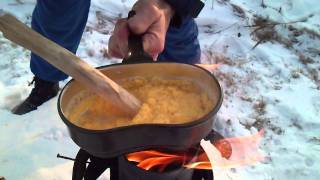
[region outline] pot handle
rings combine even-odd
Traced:
[[[138,35],[131,32],[129,32],[128,43],[128,56],[123,59],[122,63],[127,63],[125,64],[134,63],[139,63],[154,62],[152,57],[143,50],[142,35]],[[128,14],[128,19],[134,16],[136,13],[135,11],[131,10]]]

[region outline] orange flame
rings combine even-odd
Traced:
[[[159,167],[159,171],[162,172],[167,166],[168,165],[172,163],[182,163],[184,159],[183,155],[178,155],[166,153],[161,152],[152,150],[147,150],[149,151],[145,151],[135,152],[127,155],[127,158],[129,161],[138,162],[138,164],[137,166],[143,169],[148,170],[149,170],[154,167]]]
[[[228,138],[219,140],[213,144],[218,151],[206,151],[207,147],[201,141],[201,144],[205,151],[201,150],[199,154],[195,157],[182,152],[168,153],[152,150],[143,151],[131,153],[127,155],[127,159],[132,162],[136,162],[138,167],[147,170],[157,167],[159,172],[162,172],[169,165],[173,163],[180,164],[187,168],[201,169],[205,169],[209,170],[215,168],[231,168],[255,164],[255,163],[263,161],[264,157],[259,151],[259,143],[264,133],[263,129],[262,131],[250,136],[246,136],[233,138]],[[213,165],[208,159],[214,159]],[[232,156],[231,154],[230,144],[232,148]],[[229,142],[227,147],[225,141]]]

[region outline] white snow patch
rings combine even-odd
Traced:
[[[319,6],[316,0],[303,1],[299,0],[270,1],[264,0],[266,7],[261,7],[261,1],[232,1],[207,1],[204,9],[197,20],[200,34],[199,38],[202,49],[202,63],[218,63],[222,64],[214,73],[220,82],[224,90],[224,102],[219,112],[213,128],[227,137],[231,137],[255,134],[262,127],[266,133],[262,141],[261,149],[266,153],[267,161],[253,166],[226,170],[222,179],[318,179],[320,175],[320,120],[320,85],[319,81],[320,59],[319,51],[320,41],[317,36],[306,32],[292,32],[285,26],[276,28],[278,34],[288,39],[298,41],[289,47],[276,41],[270,41],[259,44],[256,48],[252,49],[257,42],[252,34],[253,28],[245,27],[252,24],[253,15],[259,15],[280,22],[288,22],[297,20],[313,14],[307,21],[293,24],[297,29],[308,28],[319,34]],[[27,85],[32,79],[32,74],[29,69],[29,52],[13,44],[0,35],[0,175],[13,180],[32,179],[36,180],[49,179],[67,180],[71,178],[72,163],[67,160],[55,158],[58,153],[74,158],[79,148],[69,137],[66,127],[57,113],[57,97],[41,106],[38,110],[22,116],[17,116],[10,113],[10,109],[24,99],[33,87]],[[125,17],[130,8],[135,1],[128,1],[92,0],[89,18],[77,55],[84,59],[93,66],[100,66],[118,62],[118,59],[110,59],[106,53],[107,44],[116,20],[121,17]],[[36,0],[1,0],[0,8],[12,13],[28,25],[30,25],[32,10],[35,4]],[[231,2],[244,10],[244,15],[234,12]],[[110,171],[106,171],[101,179],[108,179]],[[302,60],[299,53],[311,58]],[[64,81],[59,84],[62,86],[68,81]],[[282,13],[278,13],[280,6]]]

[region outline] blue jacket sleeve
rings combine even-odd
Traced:
[[[190,16],[194,18],[199,14],[202,9],[204,5],[200,0],[165,0],[175,11],[175,15],[180,16],[178,17],[184,18],[188,16]]]

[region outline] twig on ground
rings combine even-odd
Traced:
[[[260,29],[268,26],[284,25],[295,24],[295,23],[306,22],[307,20],[307,18],[302,18],[302,19],[294,21],[286,22],[281,22],[267,23],[263,24],[263,27],[261,24],[257,24],[244,26],[242,27],[259,27]]]
[[[262,39],[258,41],[250,50],[253,50],[260,44],[265,40]]]
[[[277,41],[282,44],[286,45],[288,47],[292,47],[293,42],[294,44],[294,39],[289,40],[281,37],[277,32],[278,31],[274,28],[279,25],[283,26],[290,25],[296,23],[309,21],[307,20],[314,15],[312,14],[311,14],[307,16],[294,21],[286,22],[275,22],[265,18],[257,16],[254,20],[254,24],[250,25],[242,26],[244,27],[253,28],[253,30],[250,34],[250,35],[254,35],[257,39],[257,43],[251,48],[251,50],[255,49],[258,45],[266,41]]]
[[[211,34],[218,34],[224,31],[229,29],[235,25],[239,23],[234,23],[224,28],[214,32]]]
[[[264,0],[262,0],[261,5],[262,8],[267,8],[266,3],[265,5]]]

